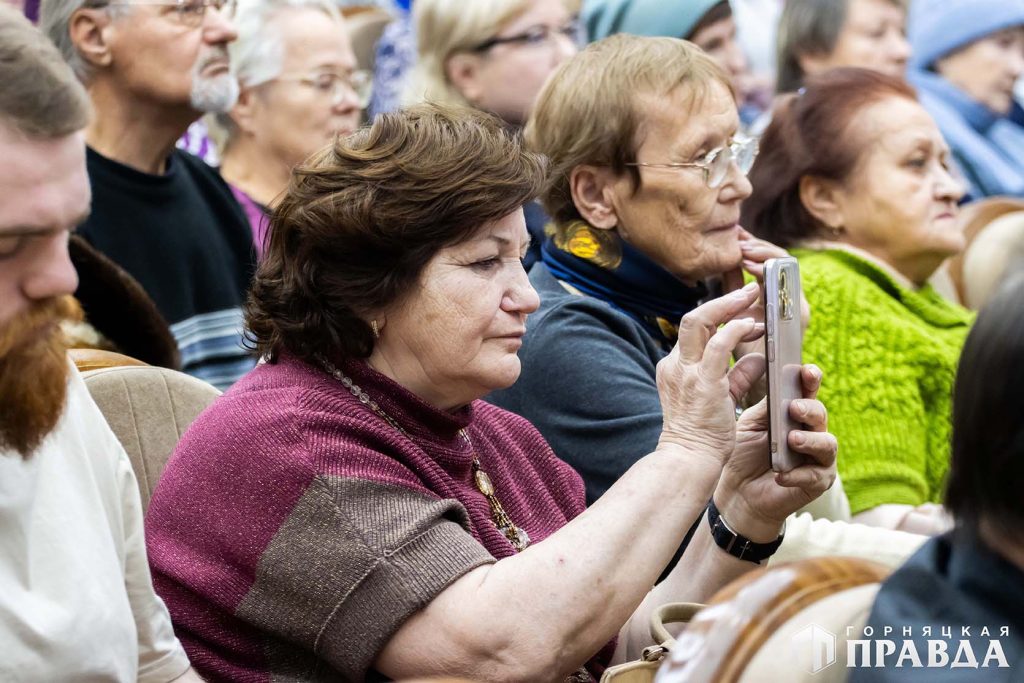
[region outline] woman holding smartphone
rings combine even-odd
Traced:
[[[926,533],[942,532],[950,523],[938,505],[949,464],[950,398],[957,361],[973,315],[939,296],[927,281],[944,260],[963,249],[964,238],[956,220],[957,204],[964,191],[949,172],[950,151],[937,127],[904,81],[866,70],[842,69],[808,80],[805,91],[781,104],[762,140],[763,152],[751,170],[752,194],[743,204],[743,223],[755,234],[793,251],[800,261],[804,289],[814,312],[805,337],[804,358],[824,369],[822,396],[830,411],[830,425],[840,442],[839,470],[856,520]]]
[[[723,288],[708,281],[725,282],[725,290],[742,286],[743,271],[760,278],[766,259],[787,254],[784,250],[751,237],[739,227],[740,204],[752,191],[746,176],[755,155],[754,143],[738,135],[740,123],[730,79],[707,55],[683,40],[618,34],[592,44],[559,68],[543,89],[526,128],[527,143],[550,160],[550,178],[542,198],[553,223],[529,279],[540,295],[540,309],[531,314],[521,353],[523,371],[516,385],[489,395],[488,400],[528,418],[545,437],[560,458],[570,463],[585,479],[588,502],[594,502],[656,443],[664,419],[654,372],[681,333],[676,326],[685,313]],[[787,521],[787,543],[775,557],[790,558],[818,554],[853,554],[898,563],[918,544],[915,538],[801,515]],[[763,340],[739,348],[735,367],[758,376],[764,369]],[[834,487],[822,516],[848,517],[843,495]],[[802,372],[804,384],[816,383],[820,370],[806,365]],[[765,406],[754,401],[753,414],[767,421]],[[748,315],[760,316],[760,303]]]

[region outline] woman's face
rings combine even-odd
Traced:
[[[1011,28],[993,34],[974,42],[937,62],[935,66],[939,74],[977,101],[996,113],[1007,114],[1012,107],[1014,85],[1024,71],[1024,28]]]
[[[701,168],[639,168],[642,183],[635,191],[627,173],[612,184],[612,201],[620,236],[681,280],[691,282],[736,268],[742,260],[737,233],[741,203],[751,192],[751,184],[733,163],[722,184],[715,189],[709,188]],[[738,131],[739,119],[733,96],[721,83],[711,82],[703,97],[692,97],[684,88],[678,88],[667,97],[642,96],[638,102],[644,113],[640,128],[642,137],[636,157],[639,163],[686,163],[703,158],[708,152],[727,144]]]
[[[734,87],[741,92],[745,85],[744,80],[748,73],[748,66],[745,54],[737,40],[737,30],[733,17],[729,16],[702,29],[690,37],[691,41],[706,52],[713,59],[728,73],[732,80]]]
[[[512,125],[524,125],[544,83],[557,66],[576,53],[578,49],[575,40],[577,24],[560,0],[533,0],[525,11],[504,25],[493,38],[507,41],[496,44],[479,53],[459,55],[463,68],[453,66],[461,72],[453,81],[470,103],[479,108],[493,113]]]
[[[861,139],[859,146],[864,151],[851,176],[836,191],[837,215],[828,221],[841,225],[845,240],[872,253],[915,282],[923,283],[946,258],[961,251],[964,246],[964,237],[956,221],[957,203],[964,191],[948,170],[948,147],[933,120],[918,103],[901,97],[891,97],[862,109],[854,121],[851,133]]]
[[[894,0],[849,0],[846,18],[831,54],[823,56],[806,56],[800,61],[805,73],[812,74],[839,67],[856,67],[870,69],[897,77],[903,77],[910,54],[910,47],[905,35],[905,12]]]
[[[369,361],[373,367],[396,379],[412,392],[439,408],[449,409],[466,404],[495,390],[511,386],[520,375],[520,362],[517,356],[526,327],[526,316],[539,307],[539,297],[530,284],[521,261],[530,242],[522,211],[518,210],[482,229],[468,241],[441,250],[427,263],[418,286],[404,301],[383,313],[384,322]]]
[[[284,10],[273,19],[274,29],[279,32],[284,48],[282,70],[278,77],[267,83],[255,87],[250,94],[250,119],[243,124],[250,130],[257,144],[266,150],[268,155],[290,168],[330,142],[337,133],[345,134],[355,130],[359,123],[360,109],[358,97],[352,89],[338,84],[352,73],[356,65],[345,26],[318,10],[310,8]]]

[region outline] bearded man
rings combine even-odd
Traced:
[[[55,48],[15,10],[0,4],[0,186],[0,680],[49,681],[82,680],[167,682],[175,679],[198,681],[172,628],[166,608],[153,590],[145,549],[142,514],[136,481],[126,456],[67,356],[59,321],[73,316],[72,294],[79,282],[68,253],[69,233],[89,215],[90,191],[82,130],[89,118],[89,99]]]
[[[185,372],[225,389],[255,364],[243,347],[243,319],[241,310],[254,266],[253,240],[247,219],[220,175],[192,154],[175,149],[175,142],[204,112],[225,112],[234,105],[239,87],[229,69],[227,44],[237,36],[231,21],[235,0],[46,0],[39,22],[87,88],[96,115],[86,129],[87,161],[93,196],[92,216],[79,228],[79,234],[140,282],[168,323],[176,340]]]

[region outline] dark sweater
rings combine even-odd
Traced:
[[[405,620],[469,570],[515,553],[513,547],[494,525],[488,501],[471,482],[472,451],[457,432],[464,427],[510,518],[539,543],[585,509],[580,477],[555,456],[527,421],[480,401],[454,413],[440,412],[363,363],[349,363],[344,371],[411,435],[406,437],[357,400],[335,377],[288,356],[277,363],[259,366],[204,412],[186,433],[163,474],[146,516],[146,534],[155,587],[169,608],[178,635],[201,676],[212,681],[327,680],[376,678],[370,667],[380,651]],[[610,654],[608,647],[590,664],[597,673]]]
[[[877,595],[868,623],[873,628],[873,637],[895,640],[896,652],[886,658],[884,667],[876,668],[876,645],[872,644],[872,668],[850,668],[850,681],[854,683],[880,683],[892,681],[915,683],[971,683],[975,681],[1016,682],[1024,680],[1024,573],[978,540],[962,532],[953,532],[930,540],[883,584]],[[978,663],[983,665],[992,640],[998,640],[1008,666],[1000,669],[994,657],[982,668],[954,668],[949,664],[968,661],[965,653],[957,656],[961,640],[968,641]],[[949,662],[945,667],[928,667],[929,640],[945,641]],[[912,640],[924,666],[915,668],[906,660],[900,668],[895,667],[905,640]],[[942,628],[952,628],[952,638],[943,638]],[[923,635],[923,627],[931,627],[931,637]],[[912,628],[912,635],[905,637],[902,628]],[[999,630],[1009,627],[1009,635],[1003,636]],[[963,627],[970,627],[970,636],[963,635]],[[884,630],[887,626],[893,629],[887,636]],[[989,636],[983,633],[981,628],[988,628]],[[855,632],[853,638],[861,638],[862,634]]]
[[[242,347],[243,316],[241,311],[254,267],[253,238],[244,214],[219,174],[196,157],[177,149],[170,155],[164,175],[153,175],[138,171],[87,149],[87,160],[93,197],[91,215],[78,231],[86,240],[137,279],[169,324],[179,347],[183,370],[224,389],[250,369],[254,362]]]

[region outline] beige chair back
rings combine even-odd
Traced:
[[[191,376],[164,368],[134,365],[96,369],[83,372],[83,380],[127,454],[135,471],[144,512],[148,507],[152,494],[174,448],[190,424],[220,393],[217,389]]]

